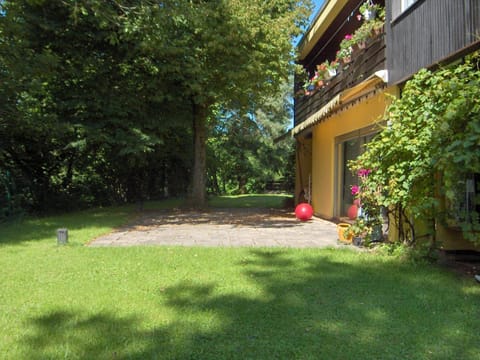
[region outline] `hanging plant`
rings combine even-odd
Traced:
[[[367,0],[369,1],[365,1],[360,7],[359,10],[365,21],[370,21],[374,20],[379,12],[381,7],[379,4],[375,4],[372,0]]]

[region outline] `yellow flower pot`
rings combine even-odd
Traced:
[[[340,242],[347,243],[351,243],[352,241],[352,235],[350,235],[346,237],[345,234],[345,230],[349,230],[348,229],[350,226],[350,224],[346,223],[339,223],[338,225],[337,223],[338,238]]]

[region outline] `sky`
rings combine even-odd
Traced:
[[[315,4],[315,9],[312,15],[313,17],[316,14],[321,7],[324,2],[324,0],[313,0],[314,6]]]
[[[313,19],[320,9],[325,1],[326,0],[312,0],[312,5],[313,3],[314,7],[310,16],[310,18],[309,25]],[[302,38],[303,34],[294,39],[293,44],[296,46]]]

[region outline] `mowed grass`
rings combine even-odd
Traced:
[[[0,358],[5,359],[480,359],[480,287],[470,279],[464,279],[430,265],[413,265],[396,258],[346,250],[322,249],[193,248],[175,247],[89,248],[82,244],[135,216],[134,207],[92,210],[63,216],[24,220],[23,224],[0,225]],[[69,246],[57,246],[54,233],[57,227],[69,227]]]
[[[285,201],[293,198],[289,195],[277,194],[264,194],[260,195],[256,194],[247,194],[245,195],[219,196],[213,197],[209,199],[209,206],[216,208],[280,208],[284,207]]]

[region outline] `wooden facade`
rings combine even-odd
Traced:
[[[360,23],[351,15],[358,12],[358,8],[362,4],[364,0],[349,0],[341,10],[336,18],[332,20],[331,24],[325,31],[309,52],[299,59],[298,63],[302,65],[309,73],[313,73],[315,70],[317,65],[321,63],[326,59],[330,60],[334,60],[340,43],[346,34],[351,34],[359,27]]]
[[[389,72],[389,84],[400,84],[409,78],[421,68],[430,67],[440,62],[450,61],[479,46],[480,36],[480,0],[418,0],[409,8],[402,11],[400,7],[401,0],[386,0],[387,66]]]
[[[341,68],[338,74],[334,77],[322,88],[315,91],[312,95],[297,97],[295,101],[295,111],[294,122],[295,126],[304,121],[329,102],[334,97],[342,91],[352,87],[367,79],[377,71],[385,69],[386,62],[385,37],[383,33],[368,43],[366,48],[360,50],[353,54],[351,63]]]

